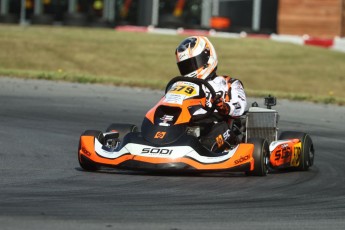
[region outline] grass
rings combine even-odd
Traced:
[[[162,89],[171,78],[179,74],[175,62],[174,49],[184,37],[152,34],[121,32],[108,29],[56,27],[38,27],[34,26],[26,27],[0,25],[0,75],[28,78],[71,81],[85,83],[94,83],[135,86]],[[285,43],[280,43],[262,39],[238,39],[210,38],[217,50],[219,61],[218,74],[225,74],[241,79],[249,96],[260,96],[270,94],[283,98],[345,105],[345,53],[337,52],[316,47],[299,46]]]

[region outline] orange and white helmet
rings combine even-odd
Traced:
[[[192,36],[183,40],[177,48],[175,52],[177,64],[180,72],[182,76],[189,77],[195,77],[201,79],[207,79],[211,73],[217,69],[218,62],[217,56],[214,48],[211,42],[206,37],[202,36]]]

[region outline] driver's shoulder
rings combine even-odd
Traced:
[[[243,87],[243,85],[242,81],[237,78],[232,77],[227,75],[220,75],[216,77],[220,77],[219,78],[218,82],[219,81],[225,80],[229,85],[234,85],[232,84],[238,85],[242,85]]]
[[[212,79],[210,80],[213,81],[215,83],[222,84],[220,83],[225,84],[231,83],[230,84],[236,81],[238,81],[238,79],[230,77],[231,76],[225,75],[218,75]]]

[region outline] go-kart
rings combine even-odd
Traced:
[[[270,170],[294,168],[300,170],[306,170],[313,165],[314,153],[313,143],[309,135],[305,133],[289,131],[281,133],[278,139],[278,112],[270,108],[277,103],[275,97],[269,97],[265,99],[266,108],[261,108],[256,105],[252,105],[243,116],[236,118],[230,118],[228,122],[232,130],[231,135],[236,135],[230,143],[226,143],[222,149],[214,149],[206,148],[200,140],[206,126],[217,121],[214,111],[215,107],[207,104],[205,89],[211,93],[211,101],[217,100],[217,94],[207,81],[195,78],[175,77],[167,85],[164,97],[146,114],[141,126],[141,132],[134,124],[111,124],[105,132],[94,130],[88,130],[81,134],[78,151],[78,158],[80,166],[85,170],[90,171],[100,170],[103,166],[131,170],[166,171],[195,172],[225,171],[234,172],[244,172],[248,175],[259,176],[265,176]],[[220,138],[222,142],[226,139]]]

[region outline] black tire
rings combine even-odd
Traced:
[[[133,132],[138,132],[138,129],[136,125],[131,124],[127,124],[114,123],[110,125],[109,125],[107,129],[106,128],[106,132],[111,132],[109,131],[116,130],[119,134],[119,141],[122,142],[126,134]]]
[[[251,143],[254,144],[253,159],[254,157],[254,170],[252,171],[247,171],[246,174],[250,176],[266,176],[268,172],[269,156],[269,145],[267,140],[266,139],[258,138],[249,138],[247,142],[247,143]]]
[[[301,132],[289,131],[285,131],[280,134],[279,139],[279,140],[290,139],[300,139],[302,143],[301,148],[301,153],[299,166],[296,168],[301,171],[306,171],[313,165],[315,152],[312,140],[310,136],[306,133]]]
[[[99,169],[99,166],[92,161],[85,157],[80,156],[79,153],[81,146],[81,144],[79,140],[78,155],[78,160],[80,165],[84,170],[89,171],[95,171]],[[102,132],[97,130],[87,130],[81,135],[84,136],[91,136],[96,137],[103,145],[104,141],[104,138]]]
[[[104,145],[104,137],[102,132],[98,130],[87,130],[81,135],[86,136],[93,136],[97,138],[100,143]]]

